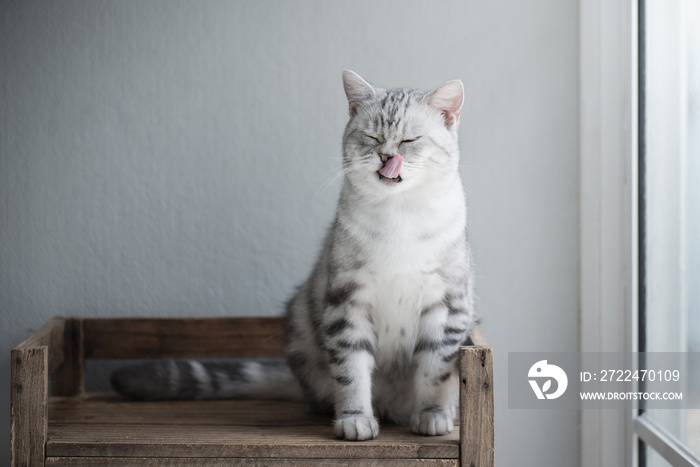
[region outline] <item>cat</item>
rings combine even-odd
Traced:
[[[349,69],[342,74],[350,115],[343,137],[344,180],[335,217],[310,277],[298,289],[286,306],[284,348],[287,359],[226,362],[201,362],[194,360],[171,360],[120,369],[111,378],[118,392],[139,399],[271,398],[307,401],[314,410],[334,413],[334,434],[340,439],[361,441],[379,436],[378,419],[408,425],[419,435],[442,435],[452,432],[458,397],[458,350],[478,321],[474,306],[472,258],[466,236],[466,203],[459,170],[458,128],[464,93],[461,81],[450,81],[427,93],[409,89],[384,89],[373,86]]]

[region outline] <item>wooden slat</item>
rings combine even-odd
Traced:
[[[470,346],[460,348],[460,416],[461,434],[460,439],[461,467],[494,467],[494,410],[493,387],[493,357],[491,348]]]
[[[112,393],[91,393],[80,398],[64,397],[50,397],[49,412],[52,425],[80,424],[91,425],[96,429],[95,425],[128,424],[136,426],[144,424],[170,427],[176,425],[223,426],[308,426],[313,425],[330,427],[330,419],[325,416],[310,413],[303,404],[286,403],[277,401],[261,400],[164,401],[132,401]]]
[[[282,357],[282,323],[280,318],[272,317],[249,318],[190,318],[130,319],[87,319],[83,320],[85,358],[105,359],[114,358],[174,358],[178,357],[201,358],[226,357]]]
[[[78,318],[69,318],[65,320],[64,340],[64,358],[63,362],[53,373],[51,379],[51,395],[56,396],[75,396],[83,393],[85,385],[85,376],[83,354],[83,332],[82,319]]]
[[[320,467],[458,467],[458,461],[446,459],[335,459],[330,460],[306,458],[261,458],[255,459],[233,458],[209,458],[205,459],[197,459],[195,464],[199,467],[275,467],[297,466]],[[66,467],[100,466],[109,467],[190,467],[194,465],[192,458],[140,458],[71,457],[48,457],[45,466]]]
[[[476,346],[488,347],[489,345],[487,339],[486,339],[480,326],[476,325],[470,334],[470,338],[471,345]]]
[[[47,345],[33,346],[35,342],[42,343],[43,339],[29,342],[27,341],[11,351],[11,413],[12,467],[36,467],[44,465],[45,444],[47,433],[48,370],[49,364]]]
[[[95,425],[50,425],[46,451],[48,456],[143,457],[244,457],[353,458],[425,458],[424,446],[441,440],[421,440],[407,430],[389,426],[384,427],[377,439],[360,443],[336,440],[332,435],[330,424],[323,426],[306,426],[297,428],[257,426],[243,427],[199,425],[189,426],[139,425],[137,430],[131,425],[100,425],[98,430]],[[427,450],[432,455],[442,452],[449,453],[449,458],[457,458],[459,450],[457,439],[450,439],[451,443],[443,447]]]
[[[192,401],[136,402],[126,401],[110,394],[76,398],[51,398],[47,455],[53,457],[213,457],[376,459],[394,458],[405,459],[434,458],[457,459],[459,455],[458,428],[450,435],[438,437],[424,437],[415,435],[405,426],[382,425],[378,439],[360,443],[337,440],[333,437],[331,418],[309,414],[303,404],[275,401]]]
[[[57,317],[51,320],[25,340],[15,347],[15,349],[23,349],[36,348],[44,346],[48,347],[48,370],[49,374],[53,373],[64,361],[64,345],[65,319]]]

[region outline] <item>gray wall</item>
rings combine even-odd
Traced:
[[[471,237],[477,254],[479,306],[485,331],[496,351],[497,465],[575,465],[578,455],[578,414],[573,411],[515,411],[507,408],[506,377],[507,352],[533,350],[576,351],[578,286],[578,21],[576,0],[338,1],[30,1],[0,2],[0,353],[0,465],[9,459],[9,349],[54,315],[105,316],[274,315],[310,268],[322,236],[333,215],[340,180],[332,177],[339,166],[340,142],[347,112],[339,74],[344,66],[355,70],[377,85],[429,88],[460,76],[467,88],[460,133],[463,152],[462,170],[468,193]]]

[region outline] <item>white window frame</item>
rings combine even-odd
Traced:
[[[637,352],[638,306],[638,183],[638,0],[580,0],[580,144],[580,327],[580,352]],[[580,462],[582,467],[603,467],[638,466],[638,448],[640,439],[653,448],[674,466],[698,466],[697,458],[660,427],[633,407],[627,410],[585,410],[581,411]]]
[[[636,328],[637,294],[637,0],[581,0],[580,5],[580,219],[581,223],[580,244],[580,351],[585,352],[628,352],[637,350]],[[580,461],[583,467],[637,466],[637,440],[633,424],[633,410],[581,410]]]

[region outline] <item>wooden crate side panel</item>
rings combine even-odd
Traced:
[[[53,373],[64,361],[64,339],[66,319],[58,317],[51,320],[25,340],[16,346],[15,349],[27,349],[45,346],[48,348],[48,370],[49,374]]]
[[[460,351],[460,457],[462,467],[494,467],[494,410],[493,387],[493,360],[492,349],[488,347],[462,347]]]
[[[11,351],[11,463],[13,467],[36,467],[44,465],[45,449],[47,433],[48,387],[48,374],[49,362],[47,346],[35,347],[29,347],[25,344],[22,348],[16,348]]]
[[[139,466],[148,467],[189,467],[193,465],[204,467],[272,467],[298,466],[319,467],[458,467],[457,460],[437,459],[326,459],[300,458],[262,458],[256,459],[234,458],[201,458],[197,459],[167,458],[126,458],[84,457],[48,457],[45,466],[64,467],[84,467],[88,466],[123,467]]]
[[[64,344],[63,348],[64,352],[63,363],[55,369],[51,377],[51,396],[76,396],[84,393],[85,381],[83,339],[83,326],[82,319],[78,318],[70,318],[65,320],[65,326],[63,338]]]
[[[281,318],[273,317],[249,318],[221,318],[99,319],[87,319],[83,320],[85,358],[105,359],[134,358],[203,358],[226,357],[283,357],[282,338],[283,331]]]

